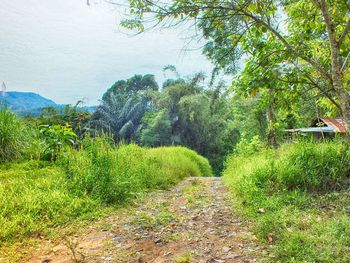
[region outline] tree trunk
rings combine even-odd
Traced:
[[[325,0],[320,0],[319,3],[325,22],[327,30],[331,53],[331,71],[333,86],[339,98],[340,104],[341,109],[347,131],[348,134],[350,130],[350,97],[348,91],[344,88],[343,83],[343,76],[342,71],[340,51],[340,47],[338,42],[336,38],[334,21],[333,23]]]
[[[274,95],[272,89],[269,89],[269,99],[267,111],[267,120],[268,126],[267,139],[267,143],[269,147],[273,147],[274,148],[278,146],[277,140],[277,136],[275,126],[276,121],[275,110],[275,104]]]
[[[349,134],[350,128],[350,97],[348,91],[344,88],[343,81],[343,76],[341,67],[341,63],[340,50],[339,45],[335,38],[334,25],[333,22],[330,26],[329,33],[328,32],[331,51],[331,56],[332,70],[331,70],[333,85],[338,95],[342,112],[346,128]]]

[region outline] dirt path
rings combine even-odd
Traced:
[[[244,223],[239,220],[232,212],[227,197],[227,190],[224,186],[222,180],[217,178],[189,178],[173,189],[168,191],[163,191],[151,194],[141,203],[131,208],[118,210],[115,214],[93,225],[83,234],[67,238],[62,243],[41,248],[39,253],[45,253],[34,257],[28,262],[141,262],[175,262],[179,263],[194,262],[206,263],[225,262],[260,262],[257,258],[261,251],[254,243],[255,237],[249,232]]]

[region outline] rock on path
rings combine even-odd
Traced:
[[[118,210],[112,215],[91,226],[85,233],[66,238],[64,242],[39,249],[47,253],[35,256],[28,262],[136,262],[143,263],[150,262],[154,263],[173,262],[181,263],[194,262],[204,263],[227,262],[260,262],[259,257],[262,251],[255,243],[256,238],[249,231],[246,226],[232,211],[227,189],[220,178],[188,178],[173,189],[150,194],[140,203],[128,208]]]

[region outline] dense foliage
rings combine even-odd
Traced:
[[[78,151],[73,150],[66,152],[60,161],[65,169],[67,175],[70,179],[70,190],[77,195],[90,195],[108,204],[118,203],[131,198],[145,191],[153,189],[164,189],[188,176],[211,176],[211,169],[207,160],[193,152],[185,148],[176,147],[145,149],[135,145],[127,145],[116,148],[103,139],[96,138],[94,141],[88,140],[84,142],[84,150]]]
[[[92,117],[91,124],[95,131],[112,132],[116,141],[124,140],[128,142],[132,141],[144,146],[150,146],[181,145],[191,148],[209,159],[217,172],[221,170],[223,161],[226,155],[239,138],[238,130],[231,127],[233,116],[223,83],[218,83],[216,88],[206,88],[203,83],[204,77],[201,73],[188,79],[168,79],[163,85],[160,90],[152,75],[141,76],[137,75],[125,81],[117,81],[102,97],[102,103]]]
[[[129,0],[130,6],[130,16],[122,22],[123,26],[129,29],[136,29],[141,32],[153,27],[159,26],[170,27],[191,20],[201,34],[197,34],[206,40],[203,51],[215,64],[214,74],[220,70],[230,74],[236,74],[232,86],[234,90],[250,96],[258,96],[266,106],[268,131],[266,135],[267,142],[272,146],[277,146],[278,129],[285,124],[287,119],[291,125],[297,117],[294,104],[303,106],[306,97],[313,100],[306,104],[314,106],[312,112],[316,114],[318,108],[325,109],[328,114],[342,114],[346,124],[350,127],[349,62],[350,21],[349,17],[350,7],[347,1],[316,0],[310,1],[301,0],[283,1],[274,1],[266,0],[262,1],[238,0],[233,1],[219,0],[184,0],[165,1],[143,0]],[[280,109],[284,110],[283,114],[279,113]]]
[[[81,139],[85,136],[85,133],[89,131],[89,125],[91,114],[87,109],[88,108],[81,107],[82,101],[78,101],[75,105],[66,105],[60,108],[54,107],[45,107],[41,109],[40,115],[38,118],[26,117],[28,123],[33,125],[47,125],[51,126],[53,125],[57,125],[61,126],[70,125],[74,133]]]
[[[111,88],[106,91],[102,98],[102,103],[93,115],[91,121],[91,126],[96,130],[112,133],[115,141],[125,140],[128,141],[135,140],[135,134],[141,127],[141,120],[145,113],[149,111],[151,107],[150,100],[146,93],[148,92],[158,90],[158,85],[155,80],[153,75],[147,75],[143,76],[139,75],[135,75],[135,76],[125,81],[117,81]]]

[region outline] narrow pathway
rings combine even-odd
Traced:
[[[173,262],[179,263],[194,262],[206,263],[225,262],[260,262],[258,258],[261,251],[255,243],[255,238],[248,230],[244,223],[233,214],[229,203],[227,190],[220,178],[189,178],[171,190],[154,193],[147,196],[142,203],[131,208],[118,210],[116,214],[102,220],[87,230],[85,234],[68,238],[61,244],[52,247],[43,255],[34,257],[30,262],[136,262],[143,263],[150,262],[154,263]]]

